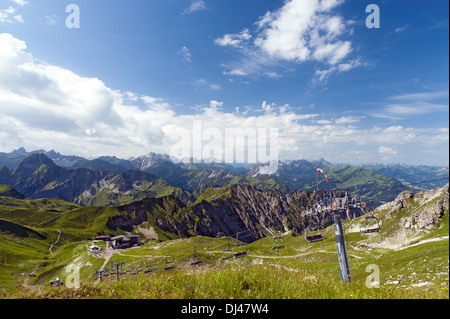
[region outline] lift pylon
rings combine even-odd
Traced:
[[[302,212],[303,217],[309,215],[310,219],[314,216],[318,221],[318,216],[321,215],[329,214],[334,218],[336,241],[341,280],[344,282],[349,282],[351,278],[347,254],[345,245],[345,241],[341,218],[341,213],[345,212],[350,208],[354,207],[352,202],[349,201],[349,190],[346,189],[342,190],[336,189],[336,184],[333,190],[327,190],[319,189],[315,191],[315,203],[307,208],[306,212]],[[316,225],[310,225],[311,229],[306,228],[305,237],[308,242],[315,242],[323,240],[321,232],[313,235],[311,231],[319,224],[316,220]]]

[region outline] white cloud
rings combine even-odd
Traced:
[[[274,79],[278,79],[282,77],[282,75],[281,75],[276,72],[267,72],[266,75],[270,78]]]
[[[282,7],[274,11],[269,11],[255,22],[256,30],[254,37],[247,28],[237,34],[227,34],[215,40],[216,45],[240,48],[245,57],[239,65],[231,69],[244,69],[246,74],[258,73],[267,75],[274,74],[273,70],[266,69],[280,61],[295,63],[315,62],[326,66],[315,73],[315,79],[321,82],[326,80],[332,73],[346,72],[361,65],[359,59],[347,60],[353,51],[352,42],[341,38],[346,35],[351,34],[351,30],[347,30],[347,21],[337,14],[333,13],[334,9],[344,2],[343,0],[287,0]]]
[[[367,65],[367,64],[360,61],[360,59],[353,59],[355,60],[350,60],[340,64],[331,66],[331,67],[323,69],[316,69],[316,71],[314,75],[315,77],[313,80],[313,84],[321,84],[326,83],[329,77],[334,73],[348,72],[349,71],[359,66],[363,65]]]
[[[47,15],[45,16],[46,24],[49,25],[56,25],[58,20],[61,19],[59,16],[55,15],[50,15],[52,16]]]
[[[397,151],[389,147],[381,146],[380,146],[378,150],[379,153],[385,155],[393,155],[397,154]]]
[[[347,124],[356,123],[360,121],[360,118],[357,118],[349,116],[344,116],[336,120],[336,124]]]
[[[406,25],[396,28],[394,32],[397,33],[401,33],[407,30],[409,27],[408,25]]]
[[[221,89],[221,86],[217,84],[213,83],[209,83],[206,79],[201,78],[194,81],[188,82],[182,82],[183,84],[187,84],[192,86],[196,89],[205,88],[209,88],[210,90],[214,90],[216,91]]]
[[[420,102],[422,103],[417,103],[395,104],[389,104],[385,107],[384,111],[392,115],[403,116],[419,115],[431,113],[441,112],[449,110],[449,106],[444,104],[439,104]]]
[[[180,55],[182,55],[183,61],[186,62],[191,63],[192,61],[192,56],[189,49],[185,46],[183,46],[180,51]]]
[[[349,55],[352,50],[351,46],[351,42],[338,40],[339,36],[345,33],[346,25],[340,16],[327,14],[334,8],[339,5],[343,1],[294,0],[290,0],[285,3],[283,7],[272,13],[266,13],[257,24],[261,31],[256,38],[255,43],[261,49],[272,57],[290,61],[301,62],[315,60],[333,65],[341,61]]]
[[[373,116],[381,118],[400,119],[411,116],[416,116],[426,114],[444,112],[449,112],[449,107],[448,100],[449,92],[440,90],[441,91],[423,92],[402,94],[390,97],[388,102],[383,103],[383,104],[379,111],[373,112]],[[390,102],[394,100],[394,103]]]
[[[190,14],[198,11],[202,11],[207,9],[206,4],[204,0],[193,0],[190,5],[189,7],[184,10],[183,10],[182,14]]]
[[[242,76],[248,75],[248,73],[244,70],[240,68],[236,68],[238,69],[234,69],[230,71],[224,71],[223,74],[225,75]]]
[[[166,111],[170,110],[171,106],[161,98],[157,98],[143,95],[145,96],[140,96],[140,100],[144,102],[149,109],[155,111]]]
[[[24,23],[23,17],[21,15],[17,15],[13,17],[14,20],[21,23]]]
[[[10,0],[12,1],[18,5],[20,6],[24,6],[24,5],[28,4],[28,1],[22,0]]]
[[[249,33],[249,29],[244,29],[238,34],[226,34],[221,38],[219,38],[215,39],[215,43],[220,46],[240,47],[242,44],[244,42],[251,39],[252,37]]]
[[[319,124],[332,124],[332,121],[330,120],[315,120],[312,122]]]
[[[320,120],[318,114],[307,113],[299,114],[293,111],[298,109],[285,104],[279,105],[271,101],[265,101],[255,106],[226,105],[224,101],[212,100],[201,106],[196,107],[193,114],[177,114],[166,99],[128,91],[123,92],[109,88],[100,79],[81,76],[67,69],[37,61],[26,49],[26,43],[8,34],[0,34],[0,151],[14,150],[20,145],[30,149],[55,149],[63,153],[92,157],[104,155],[114,155],[124,158],[141,155],[150,151],[169,154],[174,143],[168,138],[181,127],[193,134],[193,121],[200,121],[205,130],[224,132],[226,128],[250,129],[275,128],[279,130],[279,155],[280,160],[301,158],[310,159],[325,158],[335,162],[357,162],[374,161],[390,152],[390,160],[409,155],[409,159],[418,159],[418,149],[441,150],[442,156],[448,156],[448,128],[420,129],[398,126],[381,127],[355,126],[363,118],[356,115],[343,117],[333,120]]]
[[[410,93],[398,95],[394,96],[389,99],[393,100],[422,101],[427,101],[436,99],[441,98],[448,98],[449,96],[449,91],[445,91],[439,90],[440,91],[430,92]]]
[[[0,22],[7,23],[19,22],[22,23],[24,22],[23,18],[20,14],[16,14],[15,15],[16,11],[13,7],[9,6],[8,9],[6,9],[0,10]]]
[[[210,87],[210,89],[215,90],[220,90],[221,88],[221,86],[216,84],[211,84]]]

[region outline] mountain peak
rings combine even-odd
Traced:
[[[39,153],[40,154],[35,153],[30,155],[21,162],[14,170],[11,174],[13,185],[18,191],[29,197],[33,196],[36,191],[46,185],[50,182],[53,181],[63,173],[64,169],[58,166],[49,158],[45,154]]]
[[[39,166],[43,164],[50,166],[56,166],[52,160],[46,155],[43,153],[35,153],[30,155],[19,164],[19,166],[23,164],[23,165],[32,164],[40,164]]]
[[[25,149],[24,147],[20,147],[19,149],[13,151],[12,153],[18,155],[28,155],[28,153]]]
[[[13,171],[11,175],[13,177],[22,176],[20,177],[29,176],[43,165],[44,165],[50,168],[58,168],[58,166],[49,158],[44,154],[40,153],[36,153],[30,155],[21,162],[19,164]]]
[[[168,155],[164,155],[158,154],[152,152],[148,154],[139,158],[141,161],[141,170],[145,170],[147,168],[151,167],[151,166],[160,164],[163,162],[171,162],[170,158]]]

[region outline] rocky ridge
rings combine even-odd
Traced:
[[[313,192],[297,191],[285,194],[277,190],[260,190],[250,185],[233,185],[225,187],[208,188],[193,205],[187,205],[172,196],[157,199],[149,198],[117,208],[122,214],[109,218],[108,227],[113,228],[117,227],[131,231],[141,232],[142,229],[150,229],[161,235],[160,239],[182,237],[190,237],[199,235],[211,237],[222,236],[229,236],[244,242],[250,243],[275,233],[292,231],[292,235],[300,235],[308,225],[308,219],[301,216],[301,211],[308,205],[312,203],[313,197]],[[331,220],[322,220],[325,227],[331,224]],[[355,216],[360,216],[363,211],[359,211]]]
[[[413,229],[417,231],[422,230],[433,230],[449,208],[449,184],[443,187],[415,194],[410,191],[405,191],[399,194],[395,200],[378,208],[380,210],[389,209],[386,215],[386,220],[391,218],[402,210],[408,211],[408,214],[400,219],[400,225],[406,229]]]

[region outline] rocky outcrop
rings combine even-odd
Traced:
[[[414,195],[415,194],[411,191],[407,190],[399,194],[395,200],[394,199],[393,207],[394,205],[393,209],[394,211],[402,209],[404,207],[405,207],[407,199],[412,198]]]
[[[401,223],[404,228],[417,230],[433,230],[449,208],[449,186],[448,184],[442,188],[437,189],[417,194],[410,203],[407,204],[414,212],[409,216],[402,218]]]
[[[449,185],[446,186],[414,194],[411,192],[403,192],[397,196],[396,200],[380,206],[376,209],[374,214],[379,220],[381,228],[380,232],[366,237],[363,244],[374,248],[394,249],[395,250],[406,248],[416,243],[425,236],[423,242],[429,240],[439,240],[446,237],[440,230],[443,226],[448,225],[448,221],[442,218],[449,212]],[[435,236],[431,236],[434,232]]]
[[[113,228],[117,227],[131,231],[142,224],[149,225],[158,232],[158,230],[167,234],[173,234],[178,237],[189,237],[199,235],[213,237],[226,235],[248,243],[279,232],[291,231],[295,234],[300,234],[307,226],[309,220],[300,215],[306,206],[311,204],[314,196],[312,192],[295,191],[286,195],[278,190],[271,190],[263,191],[251,186],[233,185],[228,187],[218,188],[209,188],[194,205],[186,205],[174,196],[170,196],[158,199],[150,198],[120,207],[121,214],[110,218],[108,222],[108,227]],[[332,224],[331,218],[322,220],[325,227]]]
[[[414,195],[415,194],[411,191],[408,190],[401,192],[393,202],[386,205],[392,209],[387,213],[386,218],[388,219],[392,217],[394,213],[400,210],[405,207],[406,204],[408,199],[413,197]]]
[[[60,198],[67,201],[74,202],[78,204],[84,204],[76,200],[78,196],[87,190],[91,191],[95,191],[101,188],[102,181],[108,176],[109,172],[105,171],[96,171],[82,168],[74,170],[67,170],[51,182],[47,184],[35,193],[32,198]]]
[[[381,206],[377,210],[383,210],[388,209],[385,219],[390,219],[399,214],[401,214],[400,224],[401,228],[419,231],[420,230],[430,230],[434,229],[449,208],[449,183],[446,186],[415,194],[410,191],[405,191],[399,194],[394,201]]]
[[[198,223],[197,228],[203,235],[212,236],[216,236],[219,232],[231,236],[236,237],[245,242],[251,242],[272,234],[276,231],[286,231],[291,228],[288,224],[289,204],[285,195],[278,190],[262,191],[251,186],[233,185],[230,188],[230,197],[221,197],[212,201],[203,201],[193,206],[193,211],[196,216],[205,218],[210,221],[206,223]]]

